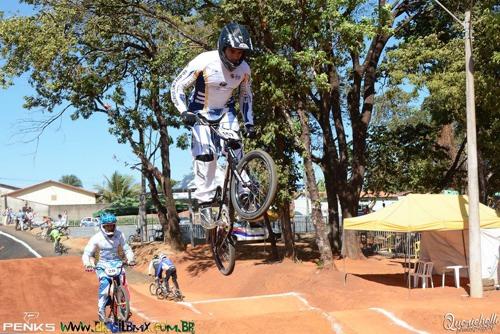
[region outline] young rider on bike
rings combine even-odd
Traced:
[[[168,282],[171,276],[172,277],[172,281],[178,293],[180,293],[179,283],[177,281],[177,269],[176,269],[173,261],[169,257],[164,254],[160,254],[160,255],[153,258],[149,264],[149,272],[154,270],[156,279],[156,282],[159,286],[163,271],[165,274],[164,283],[167,293],[171,291]]]
[[[236,23],[230,23],[223,28],[219,37],[217,50],[202,53],[193,59],[181,72],[172,84],[171,92],[172,100],[180,113],[184,124],[192,128],[192,154],[194,161],[194,170],[196,190],[194,196],[200,204],[201,223],[206,229],[215,227],[211,212],[211,205],[218,185],[215,178],[217,167],[216,154],[220,144],[211,136],[211,132],[208,126],[196,124],[196,114],[200,114],[209,119],[217,119],[220,115],[225,114],[220,123],[220,127],[240,131],[235,109],[235,100],[233,96],[233,91],[239,88],[239,106],[243,117],[247,137],[254,138],[255,132],[253,123],[252,98],[250,76],[250,68],[244,58],[253,50],[251,38],[246,28]],[[185,90],[194,84],[194,88],[188,106],[186,102]],[[237,153],[241,155],[241,148]]]
[[[53,228],[50,232],[50,234],[49,234],[54,243],[54,252],[57,253],[61,239],[62,236],[60,230]]]
[[[108,302],[109,298],[108,292],[112,279],[105,274],[104,270],[100,269],[96,269],[95,258],[95,252],[99,249],[98,255],[99,259],[97,266],[102,262],[109,262],[121,260],[118,253],[120,245],[127,259],[128,265],[133,266],[135,264],[133,251],[126,242],[123,232],[119,231],[116,227],[117,219],[113,214],[106,213],[100,216],[100,231],[92,236],[85,248],[82,258],[86,271],[95,271],[99,280],[98,297],[98,313],[99,321],[106,321],[105,314],[105,308]],[[124,285],[126,284],[125,273],[123,270],[121,280]]]

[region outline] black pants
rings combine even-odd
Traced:
[[[169,269],[165,271],[165,276],[164,280],[166,288],[169,289],[169,284],[168,282],[171,276],[174,285],[177,290],[180,290],[177,278],[176,268],[169,268]],[[163,270],[162,269],[158,278],[161,278]]]

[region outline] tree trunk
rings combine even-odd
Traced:
[[[279,215],[281,223],[282,231],[282,236],[285,246],[285,252],[284,257],[291,259],[295,262],[297,261],[297,256],[294,241],[294,237],[291,224],[290,215],[290,202],[284,202],[279,209]]]
[[[153,172],[149,169],[144,168],[144,176],[147,178],[151,196],[152,201],[157,210],[159,222],[163,229],[166,224],[167,222],[167,210],[165,206],[161,202],[156,184],[155,179]]]
[[[168,124],[166,119],[159,104],[159,76],[154,73],[152,82],[154,87],[151,90],[152,94],[151,99],[151,106],[159,126],[160,140],[159,138],[161,156],[162,174],[160,183],[165,197],[167,212],[167,222],[163,225],[165,241],[169,243],[175,250],[184,250],[184,244],[182,243],[178,217],[172,191],[171,178],[170,180],[171,171],[169,157],[169,143]]]
[[[455,141],[455,139],[453,127],[452,123],[449,123],[442,126],[438,140],[438,144],[446,149],[451,162],[453,162],[456,158],[458,151]]]
[[[344,229],[343,234],[343,256],[353,259],[364,259],[365,257],[362,253],[359,244],[359,239],[356,231]],[[352,213],[357,211],[357,205],[360,198],[353,197],[352,192],[344,192],[340,194],[340,198],[342,209],[342,213],[343,219],[352,217],[357,216]]]
[[[306,184],[312,205],[312,213],[311,211],[312,220],[316,233],[316,241],[320,255],[323,267],[326,268],[332,268],[333,262],[332,253],[328,236],[327,225],[324,223],[321,210],[321,205],[319,193],[316,182],[316,178],[314,173],[311,150],[311,141],[309,124],[307,115],[299,104],[298,112],[302,130],[301,139],[304,146],[303,159],[306,178]]]
[[[294,237],[291,224],[290,215],[290,199],[282,199],[278,198],[277,204],[278,208],[278,214],[280,218],[282,231],[282,236],[285,248],[284,257],[288,258],[296,262],[297,258],[294,241]],[[292,159],[284,153],[288,151],[287,139],[280,134],[276,138],[275,154],[279,161],[281,161],[283,166],[293,166]],[[292,192],[293,185],[287,184],[283,186],[288,188],[288,193]],[[281,170],[280,173],[284,173],[289,176],[293,173],[289,170]],[[280,115],[275,112],[275,116],[277,119]],[[291,167],[284,167],[287,168]]]
[[[139,226],[141,230],[141,236],[143,241],[147,241],[148,239],[147,230],[147,226],[146,203],[146,184],[144,167],[142,167],[141,170],[141,189],[139,205]]]
[[[270,222],[269,218],[267,214],[264,215],[264,220],[269,236],[269,240],[271,244],[271,255],[270,260],[273,261],[279,261],[279,257],[277,249],[276,240],[276,238]]]
[[[139,227],[141,230],[141,237],[142,241],[147,241],[148,239],[147,227],[146,204],[146,182],[145,178],[146,166],[141,162],[141,188],[139,200]],[[139,140],[140,140],[139,144],[144,152],[145,151],[144,132],[142,128],[138,130],[139,134]]]
[[[330,227],[331,232],[329,234],[329,238],[333,255],[340,255],[341,251],[342,244],[340,236],[340,228],[339,209],[337,195],[333,178],[330,176],[329,171],[325,170],[324,172],[326,191],[327,195],[328,209],[328,223]]]

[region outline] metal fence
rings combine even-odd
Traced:
[[[415,257],[419,257],[421,233],[410,232],[406,233],[402,232],[374,231],[361,231],[358,232],[361,248],[366,251],[392,257],[405,257],[403,256]]]
[[[408,233],[379,231],[358,231],[357,233],[360,246],[363,251],[366,255],[377,254],[394,257],[402,257],[406,256],[413,257],[418,257],[420,248],[420,241],[421,237],[420,233]],[[292,229],[295,235],[296,234],[314,233],[314,226],[309,216],[294,217],[292,224]],[[325,225],[327,222],[327,217],[324,217]],[[340,233],[342,233],[342,229],[340,229]]]
[[[413,257],[418,256],[420,239],[421,237],[420,233],[408,233],[377,231],[358,231],[357,233],[360,247],[366,255],[377,254],[393,257],[402,257],[406,256]],[[201,244],[206,242],[206,231],[197,221],[197,215],[195,215],[194,224],[180,224],[182,242],[187,243]],[[292,230],[294,234],[298,235],[316,232],[314,226],[309,216],[299,216],[292,219]],[[148,219],[148,235],[150,240],[160,226],[156,220],[156,229],[153,228],[155,222]],[[271,224],[274,231],[281,231],[281,227],[279,222],[273,221]],[[327,223],[326,216],[323,222]]]

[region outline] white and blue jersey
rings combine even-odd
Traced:
[[[134,259],[134,255],[132,249],[126,242],[123,232],[116,229],[113,236],[111,238],[107,236],[101,231],[92,236],[85,248],[82,257],[83,265],[88,266],[92,264],[90,258],[95,256],[97,249],[99,249],[99,262],[104,261],[108,262],[113,261],[120,260],[118,253],[118,247],[122,247],[128,262],[132,262]]]
[[[158,265],[156,269],[156,274],[155,272],[156,277],[161,278],[161,274],[163,270],[167,271],[168,269],[175,268],[175,266],[173,262],[168,258],[164,258]]]
[[[252,98],[250,75],[251,74],[249,65],[244,61],[233,71],[227,70],[221,61],[217,50],[202,53],[192,60],[182,71],[172,83],[171,92],[172,100],[178,110],[182,113],[188,111],[196,113],[201,112],[204,116],[209,118],[219,116],[225,109],[235,114],[235,100],[233,96],[233,91],[239,88],[239,99],[240,109],[243,119],[245,125],[249,124],[253,125]],[[195,84],[189,99],[189,104],[186,104],[185,90]]]

